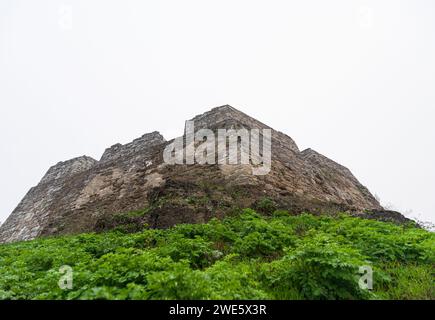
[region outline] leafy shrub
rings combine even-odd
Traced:
[[[289,216],[289,212],[286,210],[275,210],[272,215],[274,216],[272,217],[285,217]]]
[[[295,249],[288,250],[286,256],[280,260],[276,261],[265,267],[265,276],[271,287],[278,288],[278,298],[282,298],[280,294],[285,298],[288,287],[295,286],[302,297],[309,299],[354,299],[367,298],[370,296],[368,292],[359,288],[358,282],[356,277],[360,266],[367,265],[367,263],[362,255],[356,250],[345,246],[341,246],[334,242],[328,237],[324,235],[319,235],[303,243]]]
[[[265,198],[261,198],[255,205],[255,209],[262,213],[267,214],[272,214],[276,209],[277,211],[277,204],[271,199],[267,197],[263,197]]]
[[[166,244],[159,247],[155,251],[161,256],[169,256],[175,261],[185,260],[189,261],[192,268],[203,268],[212,264],[216,255],[212,247],[212,243],[204,240],[204,239],[196,235],[194,239],[186,238],[179,234],[175,233],[176,234],[171,234]]]
[[[214,265],[206,270],[206,274],[209,280],[209,284],[212,290],[212,295],[208,298],[217,299],[267,299],[271,297],[264,291],[264,285],[259,281],[255,264],[243,262],[237,262],[237,255],[229,255],[224,260],[216,262]]]
[[[410,228],[394,225],[389,223],[371,220],[358,219],[346,217],[341,217],[341,219],[324,225],[322,231],[332,234],[337,234],[336,238],[340,241],[354,246],[361,250],[362,253],[376,260],[385,261],[407,261],[411,262],[418,260],[429,263],[434,261],[434,255],[435,241],[434,234],[417,228]]]
[[[237,215],[222,220],[214,219],[204,224],[184,224],[165,230],[146,229],[132,234],[116,231],[98,234],[88,234],[40,239],[31,241],[0,245],[0,299],[274,299],[361,299],[370,298],[393,299],[435,299],[433,281],[433,266],[435,262],[435,234],[410,226],[399,226],[388,223],[345,216],[330,217],[305,214],[297,216],[274,210],[272,216],[265,217],[250,209],[245,209]],[[374,271],[374,292],[361,290],[358,285],[358,267],[370,264]],[[67,264],[73,268],[73,289],[61,290],[57,284],[62,275],[59,268]],[[140,214],[136,212],[131,214],[130,218],[140,218]]]
[[[46,271],[50,269],[52,267],[53,263],[53,259],[50,255],[44,254],[46,255],[36,254],[29,254],[26,258],[26,263],[29,270],[34,272],[41,271]]]

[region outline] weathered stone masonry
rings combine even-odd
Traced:
[[[168,143],[159,132],[148,133],[126,145],[117,144],[107,149],[99,161],[85,156],[61,162],[49,169],[38,185],[30,190],[5,222],[0,228],[0,242],[27,240],[46,235],[79,233],[98,230],[111,215],[152,207],[142,221],[152,227],[161,228],[180,223],[203,222],[215,216],[220,217],[233,207],[253,206],[263,196],[271,197],[281,207],[296,213],[306,210],[322,212],[337,211],[347,211],[357,214],[366,210],[381,211],[382,207],[366,188],[344,167],[311,149],[301,151],[293,140],[283,133],[272,130],[272,171],[266,176],[254,176],[245,166],[193,165],[179,165],[171,166],[163,163],[162,154]],[[256,129],[271,128],[230,106],[222,106],[195,117],[195,129],[241,128]],[[195,198],[203,200],[195,202]]]

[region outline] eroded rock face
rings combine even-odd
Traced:
[[[255,176],[247,165],[169,165],[163,162],[163,151],[169,143],[157,132],[148,133],[126,145],[117,144],[107,149],[99,161],[86,156],[59,163],[51,168],[36,187],[32,188],[0,228],[0,242],[7,242],[32,239],[40,236],[105,230],[116,226],[124,213],[136,210],[145,210],[143,215],[127,221],[162,228],[181,223],[204,222],[213,217],[222,217],[237,208],[256,207],[262,198],[272,199],[277,208],[288,209],[295,213],[307,210],[315,212],[327,212],[348,211],[354,215],[369,210],[381,213],[382,207],[365,187],[361,185],[348,169],[311,149],[300,151],[295,142],[288,136],[272,129],[272,166],[268,175]],[[193,118],[196,130],[207,128],[212,130],[223,129],[271,129],[266,125],[229,106],[222,106]]]
[[[67,181],[75,176],[92,168],[98,162],[90,157],[83,156],[63,162],[61,162],[50,168],[37,186],[30,189],[30,190],[5,222],[0,228],[0,242],[7,242],[32,239],[38,236],[43,230],[48,220],[53,213],[51,207],[56,204],[58,196],[64,188]]]

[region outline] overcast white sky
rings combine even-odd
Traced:
[[[400,211],[413,210],[412,216],[435,222],[435,89],[435,2],[430,0],[320,1],[187,0],[179,1],[96,1],[0,0],[0,132],[1,138],[0,175],[0,221],[4,221],[31,186],[36,185],[49,167],[59,161],[85,154],[99,159],[105,148],[118,142],[125,143],[156,129],[169,139],[181,134],[184,121],[215,106],[230,104],[294,138],[301,149],[311,147],[351,169],[358,179],[381,198],[383,204],[390,203]]]

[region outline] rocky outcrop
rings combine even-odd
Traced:
[[[7,242],[32,239],[40,235],[46,226],[48,221],[53,213],[51,208],[56,205],[59,195],[65,187],[70,179],[90,169],[96,165],[97,161],[89,157],[85,156],[61,162],[50,168],[37,186],[30,189],[30,190],[5,222],[0,228],[0,242]]]
[[[141,137],[126,145],[116,144],[109,148],[105,150],[99,162],[108,162],[119,161],[121,162],[127,159],[131,160],[133,158],[139,158],[151,148],[156,145],[160,145],[166,141],[159,132],[153,132],[151,133],[145,134]]]
[[[366,188],[344,167],[311,149],[300,151],[296,143],[288,136],[229,106],[221,106],[193,118],[196,130],[207,128],[212,130],[225,129],[271,129],[272,143],[271,171],[265,175],[253,175],[249,165],[193,164],[169,165],[163,161],[163,150],[175,140],[167,141],[157,132],[149,133],[125,145],[118,144],[106,149],[99,162],[86,156],[59,163],[51,168],[36,187],[32,188],[0,228],[0,242],[7,242],[32,239],[41,236],[105,230],[121,224],[145,224],[155,228],[162,228],[181,223],[203,222],[213,217],[222,217],[238,208],[258,206],[265,197],[274,203],[274,207],[288,209],[295,213],[310,211],[318,213],[344,211],[357,215],[368,211],[382,212],[382,207]],[[134,219],[122,213],[139,210]]]

